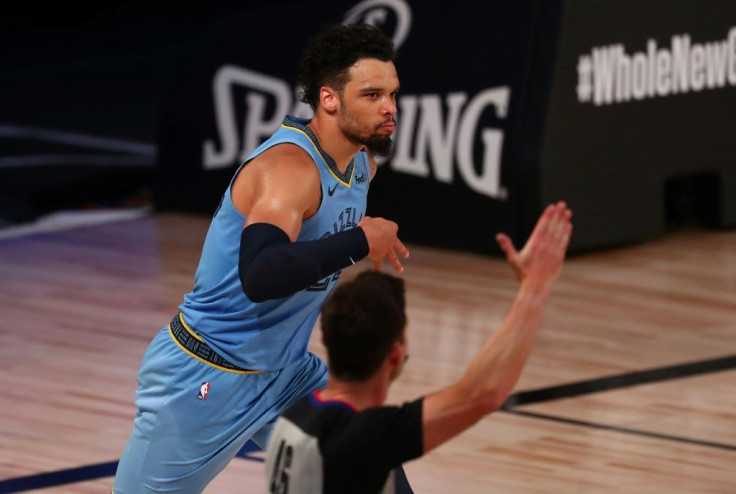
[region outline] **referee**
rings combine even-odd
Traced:
[[[459,381],[452,385],[399,407],[384,405],[390,384],[400,375],[408,355],[407,350],[404,283],[401,278],[375,271],[365,271],[337,288],[322,308],[321,321],[324,344],[327,350],[329,374],[327,387],[295,402],[278,420],[268,445],[266,463],[268,493],[412,493],[401,464],[419,457],[467,429],[502,405],[514,387],[530,353],[551,288],[561,269],[572,229],[571,212],[563,201],[546,207],[524,248],[517,252],[506,235],[498,235],[498,241],[521,280],[519,291],[501,327],[488,339]]]

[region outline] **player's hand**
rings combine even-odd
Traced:
[[[384,261],[388,261],[394,268],[399,273],[403,272],[403,267],[398,257],[409,258],[409,251],[398,238],[398,226],[395,222],[381,218],[370,217],[366,216],[357,225],[363,229],[369,245],[369,252],[368,256],[373,262],[375,270],[381,270],[383,265]]]
[[[532,233],[521,251],[517,251],[509,237],[502,233],[497,234],[496,239],[500,247],[506,255],[507,260],[515,272],[520,281],[524,281],[540,256],[551,256],[550,260],[556,265],[554,277],[559,270],[567,248],[572,230],[571,218],[572,213],[563,200],[555,204],[548,206],[540,217]]]

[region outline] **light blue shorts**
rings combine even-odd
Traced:
[[[136,393],[137,412],[132,433],[118,465],[113,490],[114,494],[166,492],[171,493],[199,493],[231,460],[251,437],[261,447],[265,449],[274,421],[285,408],[301,397],[325,386],[327,381],[327,367],[321,359],[310,353],[303,360],[278,371],[255,373],[246,373],[223,370],[193,357],[180,348],[165,327],[153,340],[144,356],[138,376],[139,387]]]

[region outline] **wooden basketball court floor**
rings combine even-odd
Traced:
[[[511,399],[502,409],[426,457],[406,464],[407,475],[417,493],[736,493],[736,231],[691,231],[676,232],[636,245],[569,258],[551,297],[534,351]],[[150,214],[136,219],[0,240],[0,492],[109,493],[116,463],[130,430],[137,368],[151,337],[169,321],[191,283],[209,218],[179,214]],[[412,257],[404,263],[408,294],[410,360],[388,400],[397,404],[457,380],[479,347],[502,321],[518,284],[502,259],[410,245]],[[243,451],[208,488],[207,493],[265,492],[261,451]],[[365,261],[343,273],[343,280],[370,266]],[[311,350],[323,356],[317,328],[312,339]]]

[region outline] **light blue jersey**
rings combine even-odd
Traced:
[[[324,387],[327,381],[327,369],[323,361],[306,350],[323,301],[334,287],[340,273],[336,273],[289,297],[260,303],[251,302],[243,292],[238,273],[240,238],[246,219],[234,207],[229,186],[208,230],[192,291],[185,296],[178,315],[154,337],[144,357],[137,377],[139,384],[136,394],[137,411],[133,431],[119,462],[114,484],[114,494],[165,492],[187,494],[201,492],[251,438],[265,448],[275,420],[284,409],[299,398]],[[248,157],[241,167],[267,149],[280,143],[294,143],[309,153],[321,175],[322,199],[317,212],[303,223],[298,241],[317,240],[356,226],[365,214],[371,167],[365,153],[358,152],[344,174],[339,173],[333,160],[321,150],[318,141],[306,125],[309,121],[287,117],[278,131]]]
[[[185,297],[180,309],[187,324],[215,351],[236,365],[252,370],[273,370],[283,368],[304,356],[323,301],[330,293],[340,275],[339,271],[304,290],[285,298],[258,303],[249,300],[242,289],[238,269],[240,238],[247,217],[236,210],[231,199],[232,180],[209,227],[196,275],[194,287]],[[356,227],[365,214],[370,177],[370,164],[365,152],[357,153],[344,174],[340,173],[331,157],[322,150],[315,136],[306,125],[309,121],[287,116],[277,132],[248,156],[243,165],[273,146],[284,143],[296,144],[309,153],[320,173],[322,188],[322,200],[315,214],[303,222],[297,241],[319,240],[344,230]]]

